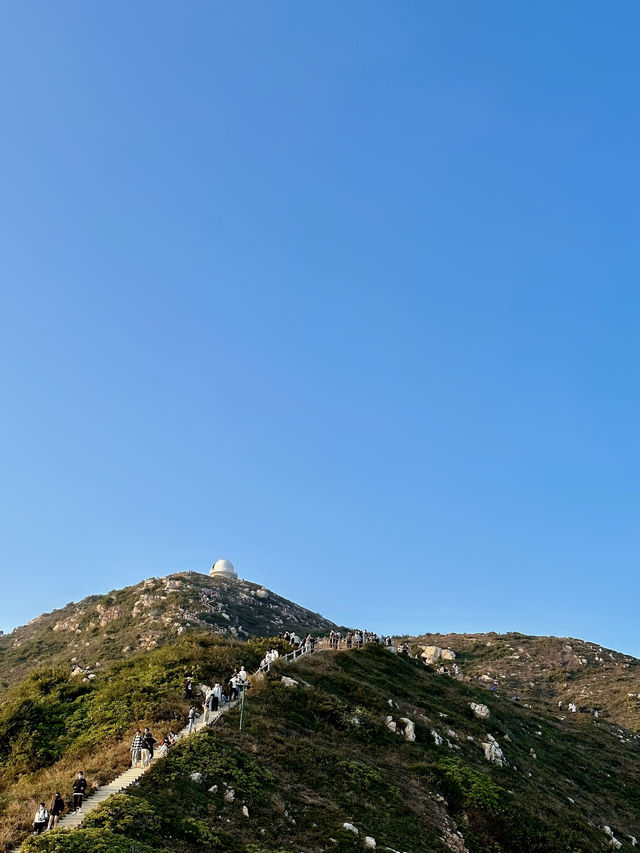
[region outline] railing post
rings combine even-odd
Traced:
[[[246,689],[246,684],[242,685],[241,709],[239,729],[241,732],[243,727],[244,708]]]

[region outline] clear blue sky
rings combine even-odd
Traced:
[[[218,556],[232,559],[240,573],[340,622],[391,632],[505,630],[578,636],[640,655],[638,628],[640,531],[640,289],[639,220],[640,80],[638,3],[316,2],[36,2],[4,3],[0,31],[0,266],[1,486],[0,509],[1,627],[5,630],[66,602],[181,569],[206,570]]]

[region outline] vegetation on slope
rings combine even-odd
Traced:
[[[198,734],[179,744],[134,787],[101,805],[75,833],[57,831],[25,843],[24,851],[92,851],[97,829],[106,851],[163,850],[184,853],[206,850],[260,853],[278,851],[363,850],[365,835],[374,836],[379,847],[416,853],[466,849],[473,853],[585,853],[607,849],[608,839],[601,827],[607,823],[629,850],[628,834],[639,834],[640,780],[636,748],[620,740],[608,724],[584,717],[566,719],[514,703],[507,698],[437,674],[420,663],[372,645],[360,651],[319,654],[302,659],[285,671],[299,682],[293,690],[282,685],[276,668],[247,704],[244,730],[239,732],[237,711],[225,716],[223,725]],[[486,761],[482,746],[490,734],[496,738],[509,763],[502,768]],[[389,730],[386,717],[391,716],[400,731],[405,718],[415,722],[415,743]],[[479,719],[471,712],[470,702],[484,702],[490,709],[489,719]],[[359,830],[357,837],[342,826],[351,821]]]
[[[172,645],[131,656],[107,667],[92,680],[84,680],[61,668],[35,671],[7,693],[0,708],[0,845],[7,845],[27,833],[38,802],[43,798],[48,803],[56,789],[69,798],[71,781],[78,769],[83,769],[91,787],[104,784],[124,770],[128,764],[130,739],[137,726],[149,725],[157,736],[185,724],[188,707],[182,695],[183,678],[189,673],[196,681],[207,683],[228,678],[234,667],[244,664],[250,672],[256,668],[270,641],[255,639],[242,643],[204,634],[186,635]]]

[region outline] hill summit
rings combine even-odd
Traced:
[[[5,688],[39,666],[67,664],[89,673],[99,667],[137,651],[153,649],[189,631],[205,631],[236,640],[257,636],[274,636],[286,629],[302,633],[324,633],[336,627],[333,622],[280,596],[258,584],[219,573],[210,576],[188,571],[145,580],[135,585],[101,595],[94,595],[38,617],[0,638],[0,684]]]

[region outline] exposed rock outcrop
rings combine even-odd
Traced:
[[[439,660],[453,660],[457,657],[453,650],[432,645],[433,646],[423,646],[420,655],[425,662],[429,663],[433,663]]]

